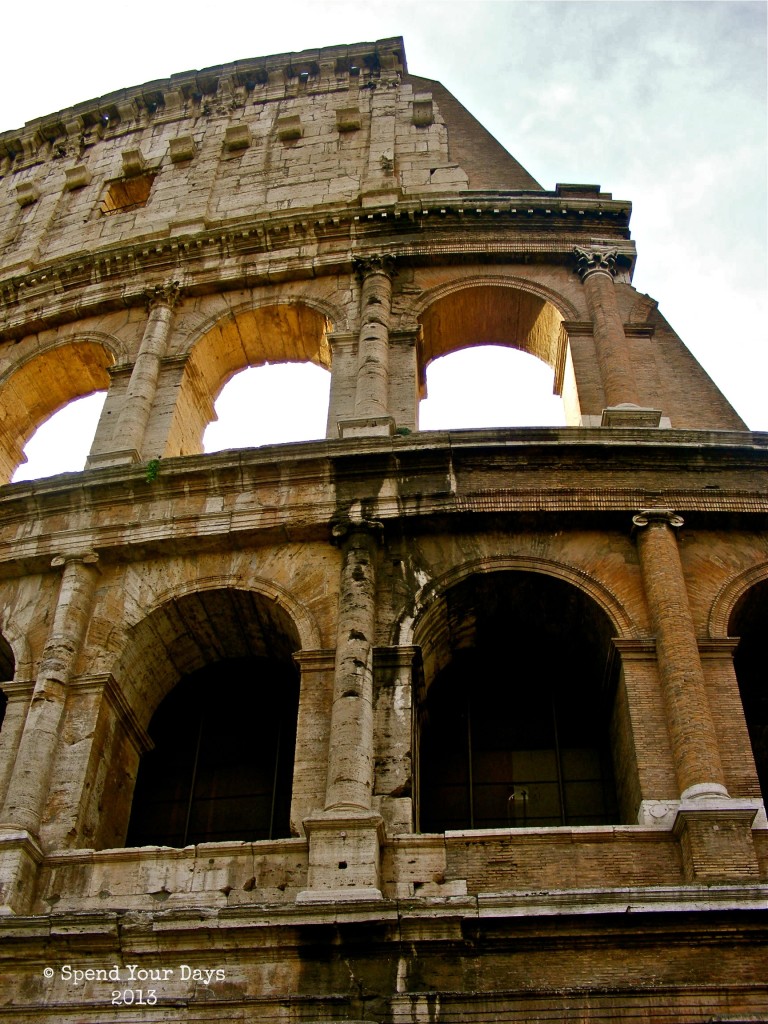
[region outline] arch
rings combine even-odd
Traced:
[[[214,417],[213,404],[225,384],[239,371],[247,367],[279,362],[311,362],[326,369],[330,369],[331,357],[328,336],[330,324],[324,307],[302,300],[289,302],[268,302],[239,307],[200,327],[188,351],[178,397],[164,455],[168,456],[197,453],[202,450],[202,438],[205,427]]]
[[[540,359],[554,370],[553,393],[562,396],[567,422],[578,426],[581,415],[572,356],[563,323],[565,319],[577,316],[575,308],[554,291],[525,280],[491,275],[450,282],[426,293],[418,302],[418,319],[421,329],[421,342],[418,353],[422,397],[426,396],[426,371],[431,361],[463,349],[492,345],[516,349]]]
[[[451,829],[611,824],[618,821],[618,796],[612,768],[611,743],[618,724],[613,704],[617,675],[611,640],[612,622],[603,610],[585,591],[554,574],[519,570],[466,574],[441,594],[440,618],[432,614],[416,625],[415,638],[424,655],[424,683],[419,702],[419,823],[424,832]]]
[[[729,634],[729,623],[735,606],[742,596],[754,585],[768,579],[768,562],[748,568],[724,583],[718,592],[712,604],[708,619],[708,636],[712,639],[726,638]]]
[[[112,672],[131,696],[140,723],[145,727],[151,715],[181,676],[202,668],[227,650],[227,657],[256,656],[287,658],[300,649],[316,649],[319,634],[309,615],[280,589],[263,581],[250,581],[233,585],[224,583],[221,578],[209,578],[166,590],[129,628]],[[189,627],[190,622],[198,629],[197,633]]]
[[[497,344],[518,348],[541,359],[553,367],[557,365],[562,314],[550,300],[530,290],[494,282],[485,284],[473,283],[445,291],[423,310],[419,318],[422,328],[422,345],[421,356],[424,368],[434,359],[459,349],[478,345]]]
[[[7,482],[24,458],[22,449],[39,425],[74,399],[109,388],[108,368],[116,362],[116,349],[102,336],[91,336],[54,343],[15,365],[0,378],[0,482]]]
[[[530,555],[497,555],[468,561],[425,583],[417,593],[412,610],[402,610],[396,621],[392,641],[394,645],[409,645],[418,642],[417,636],[427,625],[430,616],[440,616],[439,602],[447,590],[468,576],[475,574],[508,570],[526,571],[549,575],[570,583],[590,597],[609,618],[618,638],[635,640],[641,634],[620,601],[605,585],[581,569],[566,563]]]
[[[299,639],[299,649],[312,650],[322,647],[320,630],[310,612],[286,589],[265,578],[249,575],[245,580],[241,572],[202,576],[163,588],[155,593],[151,602],[145,605],[135,605],[133,614],[129,614],[126,623],[129,630],[145,618],[169,602],[192,594],[224,589],[251,591],[258,594],[280,606],[293,624]]]
[[[148,730],[155,747],[141,758],[132,805],[128,845],[183,845],[193,842],[271,838],[289,834],[291,789],[298,704],[299,672],[293,656],[300,646],[298,630],[282,605],[251,589],[213,586],[210,578],[202,585],[161,601],[129,630],[129,637],[114,674],[133,707],[136,722]]]
[[[458,291],[479,286],[506,288],[529,293],[549,303],[557,309],[564,320],[580,319],[580,310],[560,293],[536,281],[512,275],[490,274],[468,275],[442,284],[422,293],[413,305],[413,313],[417,319],[435,302]]]

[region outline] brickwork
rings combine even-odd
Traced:
[[[85,471],[0,488],[0,687],[7,698],[0,736],[0,1018],[21,1024],[122,1021],[106,986],[62,977],[62,966],[173,970],[155,1008],[133,1008],[131,1019],[274,1023],[768,1019],[764,978],[768,824],[732,655],[734,606],[768,575],[766,436],[751,434],[632,278],[629,204],[590,184],[543,189],[440,84],[408,74],[401,39],[266,57],[125,90],[0,134],[0,479],[8,482],[39,422],[76,396],[106,389],[107,397]],[[516,347],[548,362],[562,391],[569,427],[419,432],[418,405],[430,360],[481,341]],[[227,747],[250,737],[247,762],[275,747],[271,793],[231,810],[222,750],[202,794],[168,797],[158,818],[177,816],[183,803],[185,846],[125,846],[151,750],[184,794],[179,751],[154,728],[175,688],[207,674],[195,758],[204,764],[206,720],[225,706]],[[202,455],[214,400],[234,373],[269,362],[311,362],[330,371],[326,440]],[[435,721],[461,725],[462,749],[444,761],[443,810],[465,824],[423,832]],[[299,691],[288,738],[268,711],[278,694]],[[535,828],[515,816],[519,799],[559,808]],[[230,674],[242,670],[263,714],[236,705]],[[507,827],[475,827],[473,815],[484,800]],[[180,977],[180,965],[223,972],[215,984]],[[277,810],[282,750],[290,750],[282,824]],[[192,820],[203,804],[212,821],[200,840]],[[437,699],[447,680],[457,701],[442,713]]]

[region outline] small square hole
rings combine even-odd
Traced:
[[[152,172],[134,177],[118,179],[110,183],[105,196],[101,204],[101,211],[105,214],[110,214],[129,211],[146,206],[155,176]]]

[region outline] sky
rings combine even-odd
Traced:
[[[55,5],[49,0],[39,18],[17,3],[2,12],[6,44],[0,72],[0,130],[18,128],[27,121],[125,87],[239,59],[402,35],[411,73],[441,81],[547,190],[559,182],[593,183],[634,204],[631,227],[638,249],[634,286],[659,301],[660,310],[753,430],[768,430],[768,301],[766,3],[683,0],[461,0],[366,2],[285,0],[276,6],[231,0],[215,18],[208,7],[134,0],[129,6],[80,1]],[[459,411],[471,419],[475,413],[464,398]],[[429,377],[433,404],[442,389]],[[423,424],[433,426],[428,406]],[[511,405],[508,388],[499,400]],[[465,386],[464,396],[483,391]]]

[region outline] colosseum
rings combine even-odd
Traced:
[[[630,202],[589,183],[544,188],[438,83],[409,73],[401,38],[242,61],[127,89],[0,133],[0,714],[0,1024],[262,1021],[266,1024],[454,1024],[458,1022],[767,1021],[768,829],[762,796],[768,785],[768,435],[751,433],[646,295],[634,289]],[[550,365],[567,426],[419,431],[418,411],[432,360],[478,343],[513,347]],[[325,439],[203,453],[202,437],[223,386],[241,369],[282,362],[315,364],[331,374]],[[74,399],[107,392],[84,471],[11,483],[35,428]]]

